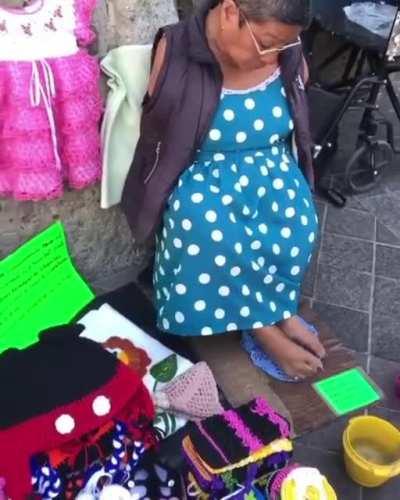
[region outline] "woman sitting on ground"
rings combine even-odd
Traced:
[[[136,239],[140,242],[157,232],[154,280],[159,329],[172,334],[186,336],[214,335],[237,331],[245,332],[290,379],[302,379],[314,375],[321,367],[325,351],[317,337],[297,314],[301,285],[313,251],[318,229],[318,222],[310,187],[313,182],[311,147],[305,90],[307,74],[299,36],[310,20],[310,0],[209,0],[198,14],[175,25],[162,29],[156,39],[150,83],[143,110],[141,136],[124,192],[123,204]]]

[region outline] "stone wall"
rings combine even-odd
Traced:
[[[109,290],[125,283],[134,278],[146,262],[148,251],[134,244],[125,220],[118,207],[102,211],[99,206],[99,186],[80,192],[66,192],[61,200],[37,203],[29,202],[16,202],[12,200],[0,199],[0,258],[4,257],[55,220],[62,220],[66,228],[71,253],[81,273],[97,291]],[[94,23],[99,38],[92,50],[100,56],[105,54],[109,48],[124,44],[135,43],[151,43],[157,30],[160,26],[176,21],[177,15],[174,0],[98,0],[98,7],[95,14]],[[23,0],[0,0],[0,4],[18,6],[23,4]]]

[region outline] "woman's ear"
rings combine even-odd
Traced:
[[[220,12],[220,29],[223,31],[232,31],[238,29],[240,26],[240,12],[238,7],[234,0],[225,0],[221,3]]]

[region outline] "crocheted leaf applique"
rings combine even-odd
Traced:
[[[177,355],[173,354],[163,360],[152,367],[150,371],[151,374],[156,381],[161,383],[165,383],[169,382],[176,376],[178,368]]]

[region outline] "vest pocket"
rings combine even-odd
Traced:
[[[146,176],[144,180],[144,184],[147,184],[150,180],[154,174],[158,166],[160,157],[161,146],[161,142],[160,140],[157,144],[155,152],[155,160],[149,172]]]

